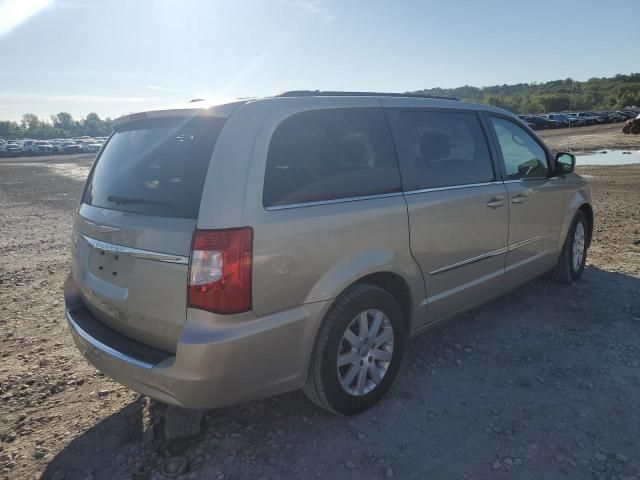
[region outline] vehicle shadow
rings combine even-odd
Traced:
[[[333,478],[485,478],[497,471],[515,470],[517,479],[591,478],[595,452],[640,452],[635,425],[640,424],[640,412],[636,407],[640,394],[640,350],[640,278],[588,266],[581,282],[568,286],[542,278],[525,285],[505,296],[432,329],[412,341],[395,385],[380,405],[357,417],[337,417],[318,409],[299,392],[205,413],[201,435],[187,440],[164,442],[157,423],[151,440],[143,398],[105,419],[66,446],[49,464],[42,477],[49,480],[59,471],[65,471],[65,479],[84,478],[85,469],[93,468],[93,478]],[[638,462],[620,463],[616,475],[638,475]],[[609,469],[608,459],[595,467]]]
[[[127,405],[114,414],[104,419],[67,445],[48,465],[41,478],[46,479],[68,480],[78,478],[83,479],[89,475],[89,471],[102,472],[112,471],[112,466],[116,454],[124,445],[140,443],[143,441],[144,429],[144,416],[143,411],[146,401],[141,396],[140,399]]]

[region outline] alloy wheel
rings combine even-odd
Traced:
[[[389,319],[382,311],[375,309],[369,309],[358,314],[348,325],[341,340],[337,358],[337,364],[338,378],[343,389],[348,393],[355,396],[362,396],[372,391],[382,380],[387,372],[393,355],[394,337],[393,327]]]
[[[576,271],[580,270],[584,256],[585,246],[585,232],[583,224],[580,222],[578,222],[574,233],[572,255],[573,268],[575,272]]]

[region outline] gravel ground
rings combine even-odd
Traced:
[[[61,287],[69,268],[70,213],[76,205],[91,158],[53,158],[0,160],[0,461],[0,478],[103,479],[213,478],[217,479],[384,478],[419,479],[640,479],[640,271],[640,166],[580,168],[592,180],[597,228],[583,281],[568,287],[541,277],[500,299],[435,328],[411,342],[397,382],[386,399],[369,412],[353,418],[335,417],[315,408],[300,392],[204,413],[200,434],[187,440],[167,440],[163,435],[164,407],[109,380],[85,362],[72,343],[65,325]],[[601,142],[593,148],[616,147]],[[640,136],[625,136],[633,138],[640,147]]]

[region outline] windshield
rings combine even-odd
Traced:
[[[174,118],[134,121],[118,127],[100,155],[88,181],[83,198],[84,203],[97,207],[146,215],[180,218],[197,218],[204,181],[215,143],[224,123],[222,118]]]

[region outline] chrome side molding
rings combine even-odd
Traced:
[[[434,275],[448,271],[466,265],[480,261],[484,259],[503,254],[531,244],[541,240],[550,236],[551,232],[547,234],[539,235],[516,243],[503,248],[488,252],[475,257],[470,258],[429,272],[430,275]]]
[[[459,262],[437,269],[429,272],[430,275],[433,275],[445,272],[466,265],[480,261],[484,259],[503,254],[507,252],[509,248],[505,247],[500,249],[488,252],[484,254],[478,256],[463,260]]]
[[[413,195],[417,194],[434,192],[465,189],[489,186],[501,185],[505,182],[499,181],[492,181],[488,182],[466,184],[454,185],[439,187],[433,187],[421,189],[405,191],[404,194],[407,195]]]
[[[539,235],[516,243],[509,246],[508,249],[510,251],[526,246],[541,240],[550,236],[551,234],[552,233],[547,233],[549,234]]]

